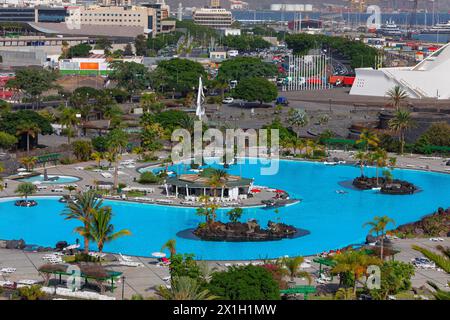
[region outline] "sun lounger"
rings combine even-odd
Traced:
[[[1,269],[0,268],[0,273],[14,273],[16,270],[16,268],[6,267]]]
[[[120,253],[119,252],[120,257],[123,261],[134,262],[134,261],[131,257],[125,256]]]
[[[166,282],[167,282],[171,280],[171,276],[168,276],[161,279]]]
[[[34,280],[24,279],[25,280],[21,280],[17,281],[18,284],[29,285],[33,285],[39,283],[39,281],[38,280]]]
[[[139,267],[143,266],[143,264],[139,262],[129,261],[120,261],[119,264],[124,266],[135,267]]]
[[[106,172],[103,172],[101,173],[102,177],[107,178],[112,178],[112,175],[110,173]]]
[[[78,171],[83,170],[84,170],[84,167],[75,167],[74,169]]]

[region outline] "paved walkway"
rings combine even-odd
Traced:
[[[127,267],[121,266],[117,263],[105,263],[104,265],[109,269],[122,272],[125,277],[124,294],[124,298],[130,298],[134,294],[140,294],[144,296],[149,296],[153,295],[155,287],[166,284],[163,279],[169,276],[169,271],[168,267],[157,266],[155,259],[140,257],[133,257],[134,260],[140,262],[144,265],[140,267]],[[10,275],[0,275],[0,280],[6,280],[15,281],[29,279],[43,281],[37,270],[44,262],[42,256],[46,253],[27,253],[20,250],[16,250],[0,249],[0,268],[9,267],[17,268],[16,272]],[[393,240],[394,247],[401,249],[400,253],[396,255],[395,259],[399,261],[410,262],[413,258],[422,256],[419,252],[415,251],[411,248],[412,244],[416,244],[427,248],[433,250],[438,243],[444,246],[450,246],[450,238],[444,238],[444,242],[435,243],[427,239],[403,239]],[[447,282],[450,282],[450,275],[442,271],[416,269],[416,273],[412,280],[413,287],[422,287],[429,279],[445,290],[448,290]],[[238,264],[246,261],[207,261],[210,270],[222,270],[226,269],[225,263]],[[118,283],[118,287],[114,293],[107,292],[108,295],[114,296],[118,299],[121,299],[122,293],[122,280]],[[304,270],[310,273],[317,275],[319,267],[314,261],[310,268]],[[296,284],[307,284],[306,279],[296,279]],[[339,283],[336,276],[331,285]],[[317,284],[314,280],[313,285],[317,285],[324,289],[324,286]],[[314,257],[305,257],[312,261]]]

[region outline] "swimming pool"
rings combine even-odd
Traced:
[[[39,182],[43,184],[67,184],[76,182],[81,180],[80,178],[73,176],[68,176],[52,175],[48,175],[48,178],[51,179],[57,177],[59,178],[55,180],[52,180],[44,181],[44,175],[36,175],[38,176],[34,176],[26,178],[17,179],[17,181],[24,182]]]
[[[265,242],[210,242],[180,238],[175,236],[179,231],[189,228],[193,228],[204,219],[196,215],[195,209],[110,201],[104,202],[112,206],[114,214],[113,223],[117,229],[126,228],[133,232],[132,236],[121,238],[105,246],[105,251],[148,256],[151,252],[160,250],[163,243],[172,238],[176,239],[178,252],[195,254],[198,259],[225,260],[254,259],[287,255],[306,255],[363,242],[367,234],[367,229],[361,226],[377,215],[388,215],[396,221],[397,225],[417,220],[441,207],[450,206],[450,175],[410,170],[393,170],[394,177],[407,180],[419,186],[422,191],[412,195],[395,196],[383,195],[375,191],[361,191],[346,189],[349,193],[339,194],[335,191],[343,188],[341,182],[351,180],[359,174],[359,168],[345,165],[329,166],[318,163],[279,160],[279,173],[273,176],[260,176],[260,165],[243,164],[231,166],[228,171],[233,174],[241,174],[245,177],[255,177],[255,184],[278,188],[288,191],[293,197],[302,198],[301,203],[278,209],[281,221],[311,231],[309,235],[299,238]],[[10,199],[0,202],[0,237],[7,239],[23,238],[28,243],[53,246],[60,240],[75,241],[79,236],[72,231],[79,224],[75,221],[65,221],[60,214],[64,207],[56,198],[38,200],[38,206],[29,208],[15,207]],[[244,209],[243,221],[250,218],[256,218],[264,227],[268,220],[276,221],[277,214],[272,210],[257,208]],[[226,210],[220,210],[217,218],[227,221]],[[175,171],[186,170],[185,166],[169,168]],[[374,174],[375,168],[366,168],[366,174]]]

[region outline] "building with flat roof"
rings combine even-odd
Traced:
[[[233,22],[232,13],[224,8],[198,8],[193,13],[193,19],[196,24],[202,25],[216,29],[223,29],[230,28]]]

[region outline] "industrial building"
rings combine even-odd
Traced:
[[[447,79],[450,72],[450,45],[447,44],[435,52],[413,67],[381,68],[377,69],[367,68],[356,68],[356,78],[350,92],[351,95],[377,96],[381,97],[386,96],[387,91],[396,86],[400,86],[408,93],[409,97],[418,99],[423,98],[450,99],[450,87],[448,84]]]

